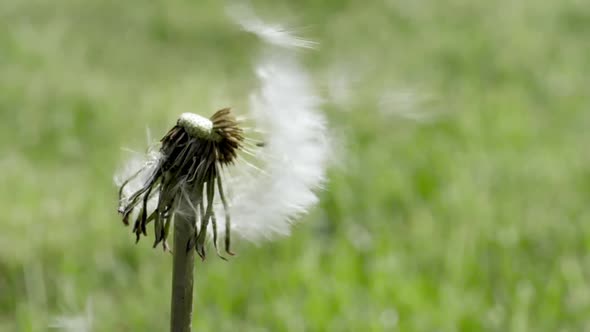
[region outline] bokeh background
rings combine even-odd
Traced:
[[[259,15],[320,43],[316,50],[299,52],[325,101],[323,108],[330,120],[335,156],[320,203],[294,230],[291,237],[272,243],[238,245],[239,256],[226,263],[213,257],[197,265],[194,327],[205,331],[590,331],[590,153],[590,7],[586,1],[501,1],[435,0],[407,1],[252,1]],[[251,68],[261,51],[261,42],[232,24],[223,1],[2,0],[0,8],[0,331],[44,331],[48,330],[93,331],[165,331],[168,327],[171,256],[143,241],[135,245],[132,233],[120,223],[112,176],[127,155],[120,148],[145,149],[147,127],[156,138],[163,134],[181,112],[191,111],[207,115],[224,106],[244,107],[256,81]]]

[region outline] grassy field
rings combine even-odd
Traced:
[[[436,1],[253,1],[261,16],[294,28],[296,33],[320,42],[318,49],[300,53],[322,94],[336,144],[337,159],[318,207],[285,240],[258,245],[238,244],[238,256],[228,263],[212,258],[196,266],[195,331],[590,331],[590,6],[584,1],[478,1],[458,0]],[[142,240],[137,246],[132,235],[120,222],[112,176],[125,157],[120,147],[144,149],[146,127],[160,137],[183,111],[208,114],[224,106],[244,107],[255,82],[252,67],[261,43],[232,24],[221,1],[143,1],[3,0],[0,7],[0,331],[46,331],[61,318],[73,324],[91,318],[92,331],[165,331],[168,326],[171,257]]]

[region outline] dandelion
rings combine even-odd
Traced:
[[[261,86],[251,95],[251,106],[247,117],[252,123],[247,128],[245,120],[239,120],[229,108],[218,111],[209,119],[193,113],[182,113],[175,126],[160,140],[159,150],[152,146],[144,156],[132,158],[114,179],[119,188],[119,212],[125,225],[132,223],[137,241],[148,234],[147,226],[153,222],[154,247],[160,245],[168,251],[167,239],[171,224],[174,228],[171,327],[172,331],[189,331],[192,312],[193,252],[206,259],[206,242],[210,239],[219,257],[218,242],[222,237],[225,252],[232,256],[231,245],[233,236],[255,242],[288,234],[293,223],[318,201],[315,191],[323,184],[329,152],[325,120],[319,109],[322,100],[316,95],[309,77],[293,55],[283,52],[293,47],[310,47],[313,43],[291,35],[284,30],[266,25],[252,14],[242,18],[242,12],[234,12],[234,18],[243,29],[253,33],[274,47],[262,57],[255,69]],[[218,217],[223,215],[225,222],[218,222]],[[250,136],[260,136],[260,142]]]

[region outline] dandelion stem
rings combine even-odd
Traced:
[[[194,216],[181,214],[176,214],[173,225],[174,229],[173,250],[172,298],[171,299],[171,332],[191,332],[192,311],[194,268],[194,250],[187,250],[187,245],[196,229],[193,224]]]

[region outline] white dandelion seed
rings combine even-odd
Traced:
[[[77,315],[60,315],[53,318],[48,326],[51,329],[55,329],[66,332],[88,332],[92,331],[93,321],[92,304],[89,299],[86,304],[85,312]]]
[[[279,24],[269,24],[261,20],[250,7],[243,3],[231,5],[227,9],[227,13],[229,17],[245,31],[255,34],[265,42],[274,45],[287,48],[313,48],[317,46],[316,42],[301,38],[297,36]]]
[[[433,95],[415,90],[406,88],[407,89],[386,89],[378,98],[378,109],[381,114],[385,116],[396,116],[401,118],[418,122],[428,122],[436,119],[441,114],[437,110],[432,109],[431,105],[435,99]]]

